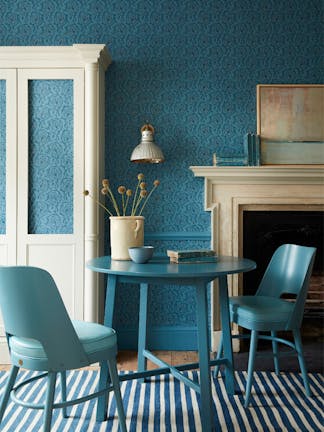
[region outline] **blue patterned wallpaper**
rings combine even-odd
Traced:
[[[147,240],[164,253],[167,248],[208,247],[210,240],[210,215],[203,209],[203,180],[194,178],[189,165],[211,165],[213,153],[239,156],[243,154],[243,134],[256,129],[256,84],[261,83],[320,83],[323,78],[323,4],[321,0],[134,0],[57,0],[53,2],[42,0],[12,0],[0,3],[0,45],[67,45],[75,43],[107,43],[114,62],[107,71],[106,79],[106,175],[114,186],[126,182],[132,184],[137,172],[142,171],[150,182],[159,177],[161,185],[144,212]],[[151,300],[151,324],[193,326],[195,322],[195,302],[190,288],[175,291],[174,286],[155,291],[155,301]],[[148,166],[133,165],[128,161],[133,148],[140,140],[140,128],[147,119],[156,129],[155,139],[165,154],[166,162],[160,165]],[[135,326],[137,308],[137,295],[131,287],[123,287],[117,299],[116,325],[121,328]],[[176,312],[175,299],[184,306],[180,314]]]
[[[28,233],[33,234],[66,234],[73,233],[73,80],[30,80],[28,84],[29,100],[29,197]]]
[[[5,174],[6,160],[6,84],[5,80],[0,80],[0,234],[6,234],[6,178]]]

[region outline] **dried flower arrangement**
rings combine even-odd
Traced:
[[[159,180],[154,180],[152,189],[149,193],[147,189],[147,184],[144,180],[144,174],[140,173],[136,176],[138,180],[134,195],[132,190],[127,188],[124,186],[119,186],[117,190],[121,197],[121,205],[119,205],[110,187],[109,179],[103,179],[101,193],[108,198],[113,209],[111,210],[97,199],[92,196],[88,190],[84,190],[84,195],[91,198],[111,216],[126,216],[129,207],[130,209],[129,216],[141,216],[144,209],[149,199],[154,191],[160,184]],[[130,200],[132,203],[130,206]]]

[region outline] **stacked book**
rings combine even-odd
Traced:
[[[197,250],[167,250],[167,254],[170,259],[170,262],[178,264],[181,263],[196,263],[217,262],[217,256],[215,251],[208,249],[199,249]]]
[[[248,165],[251,166],[258,166],[261,164],[260,157],[260,135],[252,133],[247,133],[244,137],[244,152],[247,158]]]
[[[217,157],[215,159],[215,165],[218,166],[244,166],[248,164],[247,158],[246,156],[240,157],[242,156],[221,156],[217,155]]]

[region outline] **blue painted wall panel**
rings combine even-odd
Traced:
[[[256,85],[260,83],[321,83],[323,76],[323,9],[321,0],[163,0],[150,2],[143,0],[58,0],[51,2],[32,0],[14,0],[0,3],[0,45],[67,45],[75,43],[106,43],[111,51],[113,63],[108,70],[106,80],[106,174],[115,189],[119,184],[132,183],[138,172],[142,171],[150,182],[159,177],[161,185],[145,209],[145,230],[149,241],[163,254],[167,248],[209,247],[209,238],[192,238],[191,233],[210,233],[210,215],[203,209],[203,180],[195,178],[188,167],[192,165],[211,165],[213,154],[239,156],[243,154],[243,134],[256,129]],[[172,286],[157,292],[158,302],[149,301],[154,312],[150,316],[152,326],[179,325],[193,328],[195,303],[189,287],[180,293],[184,306],[180,318],[176,311],[175,300],[178,294]],[[133,165],[128,161],[133,148],[140,140],[140,128],[147,119],[156,127],[156,141],[163,150],[167,161],[163,165],[145,166]],[[117,299],[116,324],[120,329],[135,327],[138,298],[132,289],[123,288]],[[176,233],[174,241],[161,237],[154,240],[154,233]],[[184,238],[187,232],[189,237],[188,242]]]

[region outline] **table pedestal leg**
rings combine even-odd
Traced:
[[[112,327],[113,321],[113,315],[117,278],[113,275],[108,277],[106,290],[105,307],[104,325],[108,327]],[[99,421],[105,421],[107,418],[107,413],[109,398],[109,393],[106,394],[98,398],[96,419]],[[110,378],[107,361],[100,362],[100,374],[98,388],[102,389],[108,386],[110,382]]]
[[[143,354],[143,350],[146,349],[147,324],[147,310],[148,288],[148,284],[144,283],[140,283],[140,294],[139,317],[139,321],[138,344],[138,371],[142,372],[147,369],[147,359]],[[138,380],[143,383],[145,378]]]
[[[211,377],[209,363],[210,349],[208,325],[208,316],[207,293],[206,285],[203,283],[196,284],[197,308],[198,345],[200,377],[201,414],[202,432],[208,432],[213,430],[212,402],[211,383]]]
[[[227,282],[227,276],[219,276],[219,293],[220,311],[222,332],[223,344],[223,354],[225,358],[229,361],[230,365],[225,367],[225,382],[227,393],[230,395],[234,395],[234,380],[233,359],[233,355],[231,333],[231,329],[229,309],[228,287]]]
[[[113,323],[113,314],[114,310],[115,296],[117,281],[117,277],[114,275],[109,275],[108,277],[106,289],[105,306],[104,325],[108,327],[112,327]]]

